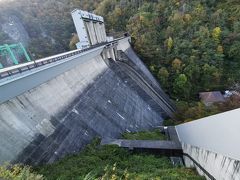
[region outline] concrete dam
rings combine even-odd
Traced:
[[[132,49],[129,42],[130,38],[124,38],[113,42],[110,47],[105,45],[100,46],[83,51],[71,56],[59,55],[53,58],[61,60],[49,62],[53,57],[34,62],[41,65],[19,72],[19,68],[14,67],[14,69],[8,68],[1,70],[0,90],[1,94],[0,103],[0,159],[1,163],[6,161],[19,162],[23,162],[29,164],[37,164],[50,163],[62,157],[67,154],[78,152],[95,137],[118,137],[124,132],[129,132],[150,129],[154,127],[162,125],[163,119],[172,115],[174,107],[154,78],[137,56]],[[108,55],[114,46],[116,53],[116,60],[114,60]],[[9,71],[13,72],[9,77]]]
[[[77,45],[77,50],[72,51],[37,60],[0,69],[0,164],[7,162],[17,163],[19,162],[32,165],[51,163],[69,154],[77,153],[96,136],[105,139],[118,139],[123,132],[133,132],[151,129],[161,126],[165,118],[173,118],[175,106],[163,91],[158,83],[131,47],[131,38],[127,36],[115,40],[106,36],[104,21],[102,17],[80,10],[73,10],[72,15],[80,41]],[[169,134],[176,143],[166,142],[153,143],[144,141],[141,145],[132,143],[138,147],[155,146],[159,149],[164,147],[174,147],[181,153],[179,157],[184,159],[184,164],[188,167],[195,167],[199,173],[209,179],[223,179],[236,180],[240,179],[239,126],[240,109],[205,118],[173,127],[160,127],[167,131],[175,133]],[[133,145],[129,142],[122,142],[125,148]]]

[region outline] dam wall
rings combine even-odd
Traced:
[[[108,137],[115,138],[120,136],[124,132],[130,132],[150,129],[161,125],[164,118],[168,116],[168,112],[161,107],[160,100],[156,100],[151,94],[153,90],[146,85],[143,86],[139,77],[133,78],[129,71],[125,71],[121,65],[111,59],[103,59],[102,54],[104,47],[99,47],[91,51],[42,66],[33,70],[14,75],[7,79],[0,80],[1,99],[0,106],[0,163],[8,162],[20,162],[33,165],[51,163],[66,155],[78,152],[95,137]],[[125,51],[125,47],[131,48],[127,39],[118,42],[118,50]],[[150,79],[153,78],[150,73],[145,75]],[[135,69],[141,73],[145,72]],[[120,47],[123,42],[123,49]]]
[[[219,179],[230,180],[236,180],[240,179],[240,147],[239,143],[240,131],[239,132],[240,123],[239,119],[240,115],[240,109],[235,110],[223,113],[208,117],[188,123],[176,126],[176,129],[183,148],[184,154],[185,163],[187,167],[196,167],[196,168],[200,174],[205,175],[209,179],[214,179],[221,180]],[[198,167],[196,164],[197,163],[205,169],[205,172]]]
[[[121,65],[119,66],[125,70],[122,71],[126,72],[130,72],[127,74],[132,74],[132,78],[135,79],[133,75],[138,76],[141,80],[138,81],[143,82],[144,82],[155,95],[157,95],[157,98],[149,98],[151,99],[155,99],[155,103],[158,99],[160,101],[159,106],[160,104],[161,109],[165,109],[165,112],[167,112],[167,116],[169,116],[174,119],[175,118],[173,113],[176,111],[176,107],[174,103],[169,97],[162,89],[158,82],[157,81],[151,73],[146,66],[140,59],[134,51],[130,44],[130,43],[125,40],[123,40],[119,43],[117,47],[118,51],[118,58],[116,59],[117,63]],[[152,93],[147,93],[150,94]]]

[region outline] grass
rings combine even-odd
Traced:
[[[110,180],[130,179],[147,180],[151,179],[172,180],[200,180],[205,179],[196,174],[195,170],[181,167],[174,167],[170,161],[167,157],[163,157],[146,154],[134,154],[124,149],[120,148],[116,146],[99,146],[99,140],[95,140],[86,147],[83,151],[78,154],[69,156],[64,158],[59,161],[49,165],[40,166],[35,168],[35,170],[38,174],[42,174],[46,179],[51,180],[72,180],[70,179],[79,180],[91,180],[95,179]]]
[[[175,126],[183,122],[179,121],[178,121],[171,119],[167,119],[163,121],[163,125],[166,126]]]
[[[165,140],[168,138],[162,133],[161,133],[159,129],[154,129],[156,130],[148,131],[144,131],[133,133],[125,133],[121,136],[125,139],[132,140]]]

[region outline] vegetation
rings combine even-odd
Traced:
[[[134,48],[138,53],[158,80],[165,91],[178,103],[187,102],[184,106],[179,108],[178,114],[185,114],[180,119],[186,118],[188,120],[213,114],[229,108],[227,107],[216,108],[214,105],[213,110],[206,109],[198,101],[198,93],[202,91],[223,90],[228,89],[239,82],[240,69],[240,6],[238,0],[169,0],[165,1],[155,0],[83,0],[79,1],[75,0],[66,1],[62,0],[57,1],[51,0],[47,0],[43,2],[39,0],[0,1],[0,21],[2,25],[6,21],[8,16],[13,15],[18,17],[22,22],[30,37],[29,48],[31,53],[37,58],[43,57],[76,48],[74,45],[78,40],[70,14],[71,10],[78,8],[93,11],[105,17],[108,33],[118,36],[127,30],[132,37]],[[11,40],[5,32],[0,29],[0,41],[2,44],[7,43],[11,43]],[[188,117],[190,112],[195,111],[200,108],[199,114],[193,113]]]
[[[24,26],[30,38],[28,48],[31,53],[35,59],[45,57],[69,50],[75,47],[70,43],[71,39],[73,42],[77,40],[74,34],[76,31],[72,20],[71,13],[75,8],[79,8],[91,11],[96,8],[100,0],[72,0],[68,1],[60,0],[47,0],[43,1],[39,0],[18,0],[16,1],[0,1],[0,44],[10,43],[15,43],[2,29],[1,25],[9,21],[9,17],[18,17],[18,18]]]
[[[125,139],[134,140],[166,140],[166,136],[159,130],[161,129],[154,129],[156,130],[149,131],[145,131],[130,133],[125,133],[121,136]]]
[[[225,102],[217,103],[216,103],[211,106],[206,107],[203,103],[199,102],[190,102],[181,101],[176,103],[178,111],[175,113],[176,117],[179,121],[178,123],[184,122],[188,122],[193,120],[202,118],[208,116],[214,115],[222,112],[229,111],[235,109],[240,108],[240,96],[236,95],[230,96],[232,97],[227,98]],[[171,125],[174,125],[174,123],[170,122]],[[168,123],[169,121],[165,122]]]
[[[164,88],[174,99],[191,101],[196,100],[200,91],[208,91],[216,89],[220,90],[227,88],[234,83],[238,82],[240,61],[239,57],[240,39],[240,7],[236,0],[223,0],[219,1],[211,0],[200,0],[202,1],[192,0],[146,1],[127,1],[123,0],[117,1],[104,0],[97,9],[97,12],[105,16],[109,29],[118,30],[128,30],[133,38],[134,46],[136,50],[142,57],[145,62],[150,68],[152,72],[159,80]]]
[[[180,180],[189,179],[200,180],[205,178],[198,176],[194,169],[173,166],[167,157],[157,156],[141,153],[134,153],[116,146],[99,146],[100,139],[95,139],[91,144],[87,145],[83,151],[78,154],[68,156],[55,163],[36,167],[35,166],[34,171],[29,166],[15,165],[11,166],[11,165],[0,166],[0,178],[3,178],[7,180],[57,180],[74,179],[95,180],[99,179],[103,180],[138,179],[144,180],[145,179],[163,179]],[[135,138],[151,139],[155,137],[158,139],[162,139],[164,137],[154,130],[153,132],[144,132],[124,134],[124,137],[132,139]]]
[[[183,121],[188,121],[217,113],[239,107],[238,103],[231,103],[231,100],[226,103],[206,108],[202,103],[198,102],[198,93],[202,91],[223,90],[229,89],[233,85],[239,83],[240,54],[240,7],[237,0],[170,0],[166,1],[150,0],[137,1],[133,0],[128,1],[122,0],[104,0],[96,11],[104,16],[107,22],[107,26],[110,31],[128,31],[132,37],[134,48],[138,53],[158,80],[164,89],[178,105],[177,118]]]
[[[95,9],[96,13],[105,17],[108,32],[115,35],[128,31],[132,37],[133,45],[135,49],[161,84],[164,89],[177,103],[178,111],[176,115],[178,119],[185,122],[240,107],[239,102],[239,97],[235,96],[223,103],[207,107],[198,101],[198,93],[202,91],[221,90],[228,89],[239,82],[240,69],[240,6],[238,0],[148,0],[72,0],[68,1],[60,0],[48,0],[44,1],[36,0],[20,0],[16,1],[0,1],[0,21],[3,25],[9,16],[16,16],[21,20],[30,37],[29,50],[37,59],[75,48],[74,44],[78,41],[70,14],[75,7],[91,11]],[[48,179],[121,179],[200,179],[193,170],[179,167],[173,167],[167,158],[144,154],[135,154],[114,146],[107,146],[99,147],[99,141],[95,141],[84,149],[81,153],[67,157],[53,164],[37,167],[35,171],[43,175]],[[8,179],[43,179],[43,176],[33,173],[30,168],[17,165],[0,167],[0,177]],[[126,134],[122,136],[127,139],[166,139],[157,131]],[[15,43],[0,27],[0,43]],[[171,125],[176,123],[169,119],[164,125]]]
[[[186,179],[205,179],[198,176],[194,170],[186,168],[180,167],[175,167],[172,165],[167,157],[160,157],[147,154],[134,154],[124,149],[120,148],[116,146],[99,146],[99,140],[95,140],[92,144],[88,145],[83,151],[78,154],[69,156],[57,162],[50,165],[46,165],[38,167],[35,170],[39,173],[44,175],[48,180],[55,179],[63,180],[68,179],[99,179],[106,180],[110,179],[114,180],[119,179],[173,179],[171,180],[177,179],[181,180]]]
[[[18,165],[12,165],[6,164],[2,166],[0,166],[0,179],[3,178],[5,180],[42,180],[44,179],[43,176],[35,173],[34,174],[30,167],[26,166]]]

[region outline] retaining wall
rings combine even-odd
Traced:
[[[176,127],[180,140],[183,146],[184,153],[188,154],[208,172],[213,177],[218,180],[222,179],[227,180],[236,180],[240,179],[240,147],[239,143],[240,131],[239,132],[240,123],[239,119],[240,115],[240,108],[232,111],[227,112],[204,118],[199,120],[177,126]],[[195,166],[193,162],[187,157],[185,157],[185,162],[187,166]],[[200,173],[205,174],[198,168],[197,168]]]

